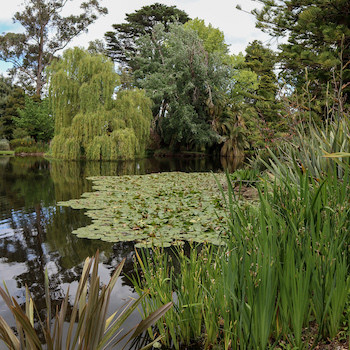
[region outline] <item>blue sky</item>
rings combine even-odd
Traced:
[[[8,32],[8,31],[13,32],[21,32],[22,28],[21,25],[14,23],[13,22],[11,18],[4,18],[3,15],[0,15],[0,33],[2,34]],[[9,63],[5,63],[7,62],[0,61],[0,73],[5,73],[7,69],[12,67],[13,66]]]
[[[143,6],[159,2],[170,6],[174,5],[178,8],[185,11],[192,18],[197,17],[204,20],[206,24],[211,23],[214,27],[219,29],[224,32],[226,41],[230,46],[231,53],[237,54],[243,52],[248,43],[256,39],[261,41],[266,44],[271,41],[269,36],[255,28],[255,18],[251,15],[243,12],[236,9],[236,5],[240,4],[242,8],[249,11],[258,6],[257,1],[247,0],[217,0],[214,2],[210,0],[131,0],[125,1],[111,0],[100,0],[100,4],[108,8],[109,12],[106,16],[99,18],[94,24],[89,27],[89,33],[78,36],[69,46],[76,46],[87,47],[89,42],[96,39],[102,39],[105,32],[112,30],[112,24],[124,22],[125,13],[131,13],[139,9]],[[16,12],[21,10],[21,4],[23,0],[12,0],[7,3],[6,7],[2,7],[0,15],[0,33],[11,31],[14,32],[20,32],[20,25],[12,23],[12,18]],[[73,0],[72,2],[68,2],[70,7],[66,9],[66,14],[75,12],[82,0]],[[0,73],[4,73],[10,65],[0,61]]]

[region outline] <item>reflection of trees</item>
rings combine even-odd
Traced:
[[[37,204],[42,204],[46,205],[52,200],[52,181],[49,176],[49,162],[39,158],[34,158],[30,160],[23,158],[17,157],[15,158],[11,158],[9,162],[4,165],[0,163],[0,196],[2,197],[1,206],[1,215],[0,219],[2,218],[11,216],[12,211],[24,207],[29,214]]]
[[[85,177],[100,175],[111,175],[142,174],[167,171],[216,171],[222,169],[220,160],[214,161],[207,158],[187,159],[150,158],[125,162],[85,162],[47,161],[41,158],[17,158],[0,159],[0,223],[9,228],[7,233],[0,240],[0,256],[3,262],[12,265],[21,264],[25,266],[15,278],[17,285],[24,292],[24,286],[28,285],[38,309],[43,310],[45,306],[44,277],[45,268],[49,266],[50,288],[54,301],[53,308],[64,298],[65,286],[79,280],[81,273],[81,264],[87,256],[92,256],[99,248],[101,261],[112,272],[122,259],[126,258],[122,277],[123,285],[132,285],[127,277],[132,275],[134,268],[133,260],[134,248],[133,243],[125,242],[114,244],[97,240],[81,239],[70,233],[75,229],[89,224],[91,219],[84,215],[84,211],[55,206],[57,201],[79,198],[83,192],[91,191],[92,183]],[[19,302],[25,302],[23,296]]]
[[[236,169],[238,169],[242,167],[244,163],[244,157],[221,157],[221,162],[223,169],[227,170],[229,173],[233,173]]]
[[[86,257],[94,255],[98,249],[105,252],[106,257],[111,254],[112,243],[95,240],[81,239],[70,232],[80,227],[85,226],[91,223],[91,219],[84,214],[83,210],[75,210],[65,207],[56,207],[47,226],[47,241],[50,247],[50,250],[59,252],[60,256],[60,263],[65,269],[69,269],[81,263]]]

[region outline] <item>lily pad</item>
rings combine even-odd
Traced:
[[[182,244],[186,240],[201,242],[207,241],[217,245],[221,243],[220,235],[225,213],[223,206],[222,195],[213,175],[209,173],[190,173],[173,172],[167,173],[129,176],[89,177],[88,179],[93,181],[94,192],[88,192],[83,194],[80,199],[58,202],[59,206],[70,206],[76,209],[86,209],[86,215],[92,218],[92,225],[72,231],[80,237],[105,240],[110,242],[127,241],[135,241],[137,246],[150,246],[154,245],[166,247],[175,244]],[[223,184],[226,180],[225,174],[216,174],[217,179]]]

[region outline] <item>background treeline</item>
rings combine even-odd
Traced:
[[[90,159],[106,159],[131,158],[145,155],[146,149],[155,152],[201,152],[231,157],[243,155],[245,151],[260,149],[291,137],[301,117],[306,115],[320,126],[329,117],[333,110],[348,107],[349,73],[350,4],[345,0],[323,1],[261,1],[263,7],[250,13],[256,17],[256,25],[274,37],[283,39],[275,52],[258,40],[249,43],[244,53],[232,54],[225,42],[223,32],[198,18],[192,19],[183,11],[175,7],[156,3],[127,14],[124,23],[117,24],[99,40],[90,43],[88,49],[67,49],[60,57],[58,52],[107,10],[93,0],[85,4],[80,15],[64,17],[60,14],[64,4],[57,0],[49,2],[42,0],[28,2],[22,12],[17,12],[13,19],[24,27],[23,34],[7,33],[0,36],[0,59],[14,64],[9,77],[0,77],[0,137],[7,140],[16,139],[46,143],[53,140],[51,150],[53,156],[70,159],[84,157]]]

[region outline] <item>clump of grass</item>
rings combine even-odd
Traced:
[[[164,317],[157,322],[155,332],[166,335],[161,341],[168,347],[172,346],[177,350],[182,345],[189,344],[193,341],[201,343],[203,339],[203,324],[207,325],[207,334],[214,342],[219,327],[218,318],[212,312],[216,306],[214,298],[217,287],[217,282],[220,282],[221,267],[218,260],[220,248],[204,244],[199,253],[197,249],[192,247],[187,255],[181,246],[170,254],[161,248],[154,248],[151,253],[147,250],[137,251],[135,264],[141,271],[133,281],[136,290],[139,295],[143,294],[145,290],[149,290],[149,295],[142,303],[144,316],[158,308],[158,305],[172,301],[174,306]],[[153,338],[155,333],[150,333]]]

